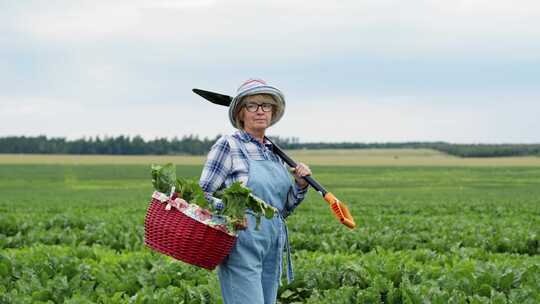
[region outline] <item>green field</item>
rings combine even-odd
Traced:
[[[280,303],[501,303],[540,303],[540,167],[537,160],[497,160],[484,161],[462,159],[454,166],[428,157],[444,157],[427,153],[423,163],[395,164],[408,156],[394,153],[371,156],[385,158],[387,162],[356,165],[340,163],[340,155],[319,155],[319,159],[336,160],[336,165],[319,165],[300,153],[296,157],[311,164],[317,179],[348,205],[359,227],[352,231],[339,224],[324,201],[313,191],[288,221],[297,281],[280,289]],[[47,164],[49,157],[32,163],[0,161],[0,303],[190,303],[220,303],[219,286],[215,273],[193,267],[152,252],[143,245],[143,224],[145,212],[152,189],[148,163],[129,164],[116,156],[117,165],[110,162],[103,164],[63,160]],[[189,178],[198,177],[202,168],[200,163],[177,165],[178,174]]]
[[[477,166],[498,167],[504,166],[523,167],[540,167],[540,157],[531,156],[521,157],[466,158],[462,158],[427,149],[346,149],[341,150],[292,150],[287,152],[292,158],[310,165],[339,166],[450,166]],[[181,165],[199,165],[205,161],[206,156],[170,155],[143,155],[123,156],[101,155],[47,155],[25,154],[0,154],[0,164],[71,164],[75,165],[90,164],[138,164],[163,163],[170,162]]]

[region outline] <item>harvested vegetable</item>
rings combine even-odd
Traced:
[[[213,194],[213,196],[221,199],[225,207],[221,210],[216,210],[208,204],[203,191],[197,181],[191,180],[176,176],[176,167],[171,163],[163,165],[152,165],[151,169],[152,183],[156,191],[170,195],[174,192],[182,199],[192,204],[195,204],[204,209],[207,209],[214,216],[224,217],[227,225],[231,231],[241,227],[245,220],[247,211],[250,210],[252,214],[256,217],[256,229],[260,228],[261,217],[265,217],[270,220],[278,210],[276,209],[251,193],[251,190],[245,187],[239,182],[235,182],[228,187],[220,191]]]

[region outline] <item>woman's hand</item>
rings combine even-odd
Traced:
[[[294,168],[292,172],[297,184],[300,188],[306,188],[308,185],[307,181],[301,177],[312,175],[311,174],[311,171],[309,167],[303,163],[298,163],[296,167]]]

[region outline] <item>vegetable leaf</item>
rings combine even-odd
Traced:
[[[277,211],[275,208],[265,203],[262,199],[258,198],[252,194],[250,189],[242,186],[240,182],[235,182],[223,191],[221,198],[225,206],[223,211],[223,215],[230,217],[233,224],[239,224],[243,222],[247,210],[250,209],[255,214],[256,220],[256,229],[260,229],[260,222],[261,216],[265,216],[267,219],[271,219]]]
[[[176,171],[175,167],[172,163],[168,163],[163,166],[157,165],[152,165],[151,168],[152,183],[155,190],[166,194],[170,193],[173,186],[175,186],[176,176]]]
[[[211,208],[214,214],[225,217],[228,227],[234,229],[244,224],[246,213],[249,208],[256,218],[256,229],[260,229],[261,216],[271,219],[277,211],[275,208],[267,204],[261,199],[253,195],[250,189],[243,187],[240,182],[235,182],[225,189],[218,192],[214,193],[214,197],[220,198],[224,204],[224,209],[219,211]],[[195,204],[204,209],[210,208],[204,192],[196,180],[191,180],[176,176],[176,171],[175,167],[172,163],[168,163],[162,166],[158,165],[152,165],[151,169],[152,183],[156,191],[167,194],[169,194],[174,186],[179,197],[190,203]]]
[[[197,182],[193,180],[188,180],[181,177],[176,178],[176,191],[179,193],[181,198],[188,202],[196,204],[202,208],[207,209],[208,207],[208,203],[205,197],[203,190]]]

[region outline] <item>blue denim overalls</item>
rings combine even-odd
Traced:
[[[248,226],[246,230],[240,231],[234,247],[229,255],[219,267],[218,272],[224,304],[268,304],[276,302],[277,293],[283,262],[283,248],[287,244],[288,262],[288,279],[292,279],[292,272],[286,223],[281,214],[277,214],[270,220],[262,218],[259,231],[255,229],[255,216],[248,211]],[[243,144],[237,143],[249,162],[249,174],[247,186],[255,195],[271,205],[282,211],[286,203],[288,193],[292,186],[292,180],[286,168],[280,163],[269,160],[254,160],[250,158]]]

